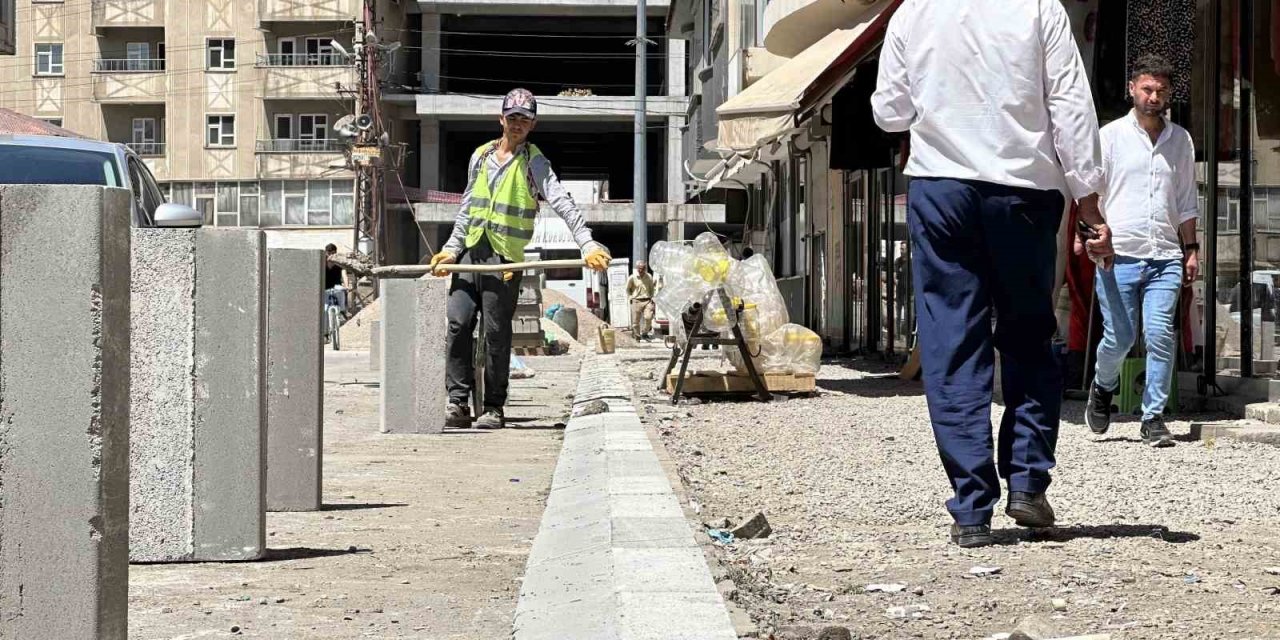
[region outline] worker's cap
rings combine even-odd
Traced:
[[[502,115],[505,117],[517,114],[522,115],[531,119],[536,119],[537,115],[537,103],[536,99],[532,93],[525,89],[519,88],[511,91],[504,97],[502,108]]]

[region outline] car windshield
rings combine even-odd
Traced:
[[[123,187],[114,155],[110,153],[77,149],[0,144],[0,184],[56,184],[99,185],[111,187]]]

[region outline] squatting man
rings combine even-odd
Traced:
[[[471,156],[468,181],[449,241],[431,258],[430,265],[437,276],[446,273],[440,266],[453,263],[498,265],[524,261],[524,248],[533,237],[540,195],[568,225],[589,267],[598,272],[606,271],[612,258],[604,246],[594,241],[583,215],[553,171],[549,159],[527,138],[537,125],[537,101],[526,89],[514,89],[504,97],[501,112],[502,137],[479,147]],[[507,399],[513,319],[521,281],[520,273],[502,272],[490,274],[453,274],[447,306],[446,379],[448,402],[445,426],[460,427],[472,424],[468,399],[476,379],[473,364],[473,333],[479,309],[483,308],[486,348],[483,412],[474,422],[476,428],[495,429],[504,426],[504,407]]]

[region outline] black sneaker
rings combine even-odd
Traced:
[[[1140,433],[1141,433],[1144,443],[1155,448],[1165,448],[1175,446],[1175,442],[1162,417],[1157,416],[1147,420],[1143,420]]]
[[[1085,413],[1085,422],[1092,432],[1098,435],[1103,435],[1108,431],[1111,420],[1113,392],[1104,390],[1095,383],[1091,387]]]
[[[464,404],[455,404],[451,403],[447,406],[446,413],[445,426],[448,428],[465,428],[471,425],[472,419],[470,407]]]
[[[504,425],[504,418],[502,408],[486,407],[484,413],[473,423],[475,428],[482,429],[501,429]]]
[[[990,525],[961,526],[953,523],[950,533],[952,542],[962,548],[973,548],[989,546],[993,543],[993,539]]]
[[[1010,492],[1006,510],[1006,514],[1014,520],[1017,525],[1030,528],[1043,528],[1052,527],[1055,522],[1055,514],[1044,493]]]

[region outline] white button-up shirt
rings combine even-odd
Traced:
[[[1061,190],[1078,199],[1101,191],[1102,176],[1097,117],[1087,77],[1062,0],[905,0],[889,23],[881,55],[877,89],[872,98],[873,113],[880,128],[892,132],[910,130],[912,147],[906,175],[976,180],[1017,187]]]
[[[1112,232],[1116,253],[1122,256],[1143,259],[1180,259],[1183,255],[1178,231],[1180,224],[1199,217],[1194,147],[1190,132],[1166,120],[1166,126],[1154,144],[1131,110],[1128,115],[1105,126],[1101,131],[1104,170],[1106,175],[1102,211]]]

